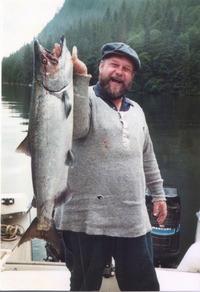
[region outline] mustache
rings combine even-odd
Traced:
[[[120,78],[115,76],[112,76],[109,78],[104,79],[106,78],[102,78],[101,74],[99,74],[99,78],[98,78],[101,84],[101,82],[104,84],[109,84],[110,81],[113,81],[123,85],[125,85],[124,80]]]

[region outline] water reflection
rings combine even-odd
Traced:
[[[32,186],[30,168],[30,157],[25,156],[15,152],[15,150],[18,145],[24,138],[26,134],[28,127],[28,121],[30,98],[30,88],[25,87],[21,86],[10,86],[6,85],[2,87],[2,125],[1,134],[2,142],[1,151],[2,155],[1,160],[2,166],[1,171],[2,169],[1,179],[2,177],[1,190],[2,193],[26,193],[32,198]]]
[[[2,101],[5,102],[7,101],[7,106],[11,111],[11,113],[18,113],[20,117],[26,120],[29,118],[29,109],[31,93],[31,87],[14,85],[8,85],[6,84],[2,86]]]
[[[144,110],[149,127],[160,169],[166,185],[172,185],[178,188],[181,199],[181,248],[180,259],[187,249],[193,242],[196,229],[196,224],[197,220],[195,214],[200,209],[200,198],[199,194],[200,184],[199,176],[200,170],[200,116],[198,112],[200,107],[200,97],[139,95],[131,94],[130,97],[139,103]],[[30,165],[30,158],[22,154],[15,153],[15,150],[19,143],[25,138],[28,127],[29,110],[31,91],[31,87],[3,85],[2,90],[2,189],[2,193],[21,192],[26,192],[32,200],[32,187]]]

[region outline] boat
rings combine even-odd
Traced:
[[[5,226],[11,226],[11,241],[8,234],[3,235],[4,237],[8,236],[8,241],[1,240],[1,258],[0,262],[1,266],[1,280],[0,289],[4,291],[13,291],[22,290],[31,291],[35,290],[46,291],[65,291],[70,290],[70,272],[66,267],[65,263],[60,260],[56,261],[52,259],[51,249],[48,249],[51,260],[47,261],[32,261],[31,243],[27,242],[19,247],[17,246],[24,229],[30,225],[31,218],[30,214],[31,206],[27,200],[26,194],[1,194],[1,219],[3,230]],[[197,214],[197,221],[196,236],[194,244],[189,248],[178,267],[163,267],[163,257],[154,258],[160,262],[156,269],[161,291],[200,291],[200,210]],[[176,258],[179,251],[179,245],[178,245],[180,225],[178,219],[172,222],[168,222],[171,227],[162,226],[156,227],[152,222],[152,236],[166,237],[176,235],[176,251],[171,258],[169,256],[169,248],[165,254],[165,260],[170,259],[170,263]],[[114,262],[112,261],[106,268],[102,276],[102,285],[100,291],[119,291],[114,271]],[[169,197],[168,202],[171,206],[172,212],[180,212],[180,207],[178,195],[175,190],[167,190]],[[147,197],[147,207],[149,213],[152,206],[149,201],[150,197]],[[169,232],[166,230],[174,230]]]

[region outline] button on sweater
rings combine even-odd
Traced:
[[[152,195],[154,201],[165,200],[165,195],[163,189],[163,181],[160,174],[148,128],[142,108],[136,102],[130,101],[133,105],[126,111],[116,111],[101,98],[95,94],[93,87],[88,87],[89,78],[76,74],[74,77],[74,91],[75,95],[74,118],[74,131],[73,150],[77,163],[74,168],[69,170],[69,175],[68,182],[72,195],[71,201],[56,209],[55,214],[55,220],[57,228],[64,230],[69,230],[79,232],[85,232],[89,234],[114,236],[125,237],[135,237],[143,235],[150,231],[151,227],[145,202],[145,189],[148,188]]]

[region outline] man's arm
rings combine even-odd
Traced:
[[[73,75],[74,91],[74,121],[73,138],[76,139],[82,138],[87,135],[90,125],[90,117],[91,113],[89,101],[88,90],[89,83],[91,76],[92,75],[88,75],[88,71],[86,65],[80,60],[79,59],[77,53],[77,49],[74,45],[72,52],[72,57],[74,76]]]
[[[154,208],[153,210],[153,214],[157,217],[157,221],[159,225],[163,223],[167,216],[167,207],[164,190],[163,187],[163,182],[157,162],[154,151],[153,146],[149,132],[148,127],[147,125],[146,131],[146,135],[144,147],[143,158],[143,163],[146,181],[147,186],[152,195]]]

